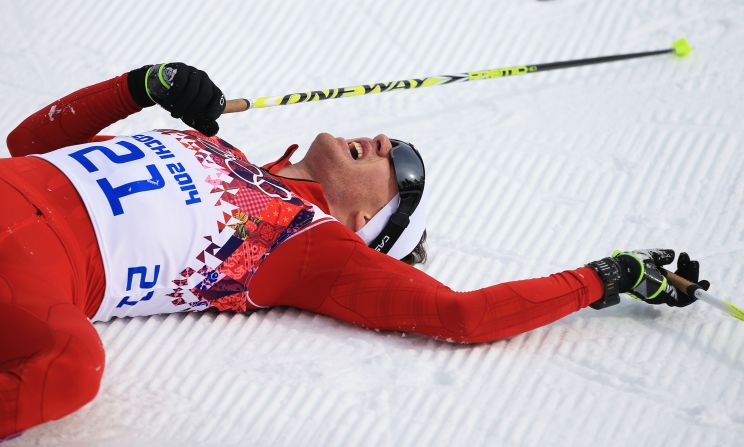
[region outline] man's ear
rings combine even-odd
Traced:
[[[356,232],[360,230],[370,219],[371,217],[367,215],[362,211],[357,211],[352,214],[352,222],[353,226],[352,229]]]

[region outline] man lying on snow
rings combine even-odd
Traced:
[[[311,144],[304,158],[293,164],[289,160],[298,147],[293,144],[279,159],[262,167],[249,162],[244,153],[216,135],[225,97],[204,72],[180,63],[144,67],[65,96],[27,118],[8,136],[8,147],[14,158],[0,160],[0,354],[0,438],[73,412],[96,395],[104,366],[104,350],[92,322],[124,317],[211,309],[242,312],[274,306],[293,306],[370,328],[411,332],[459,342],[487,342],[518,334],[547,324],[590,305],[598,309],[619,302],[618,293],[629,293],[646,303],[684,306],[693,302],[666,283],[662,267],[675,259],[673,250],[621,252],[582,267],[545,277],[504,283],[469,292],[456,292],[411,265],[425,261],[426,211],[431,204],[422,157],[412,144],[382,136],[346,140],[321,132]],[[154,130],[117,138],[97,134],[113,123],[156,103],[197,131]],[[698,264],[682,253],[676,273],[697,283]]]

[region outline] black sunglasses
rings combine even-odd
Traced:
[[[412,144],[391,138],[392,147],[390,153],[400,197],[400,201],[397,209],[381,232],[368,246],[383,253],[387,253],[399,238],[410,222],[410,217],[418,206],[423,193],[425,181],[425,170],[422,157]]]

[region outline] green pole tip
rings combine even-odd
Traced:
[[[680,57],[684,57],[688,55],[692,51],[692,47],[685,38],[682,38],[673,43],[673,48],[676,55]]]
[[[723,300],[723,301],[727,307],[732,310],[725,312],[728,314],[742,321],[744,321],[744,311],[733,304],[729,301],[727,300]]]

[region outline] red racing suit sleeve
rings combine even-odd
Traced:
[[[326,315],[369,328],[419,333],[457,342],[485,342],[512,336],[545,325],[581,309],[602,298],[605,286],[593,269],[584,267],[553,274],[547,277],[507,282],[468,292],[456,292],[422,271],[369,248],[355,234],[337,221],[320,225],[287,241],[270,254],[253,279],[251,290],[253,301],[262,306],[287,305]]]
[[[76,91],[44,107],[27,118],[8,135],[7,146],[12,156],[22,156],[34,154],[42,154],[62,147],[112,138],[107,136],[96,136],[102,129],[141,110],[130,94],[127,84],[128,73]]]

